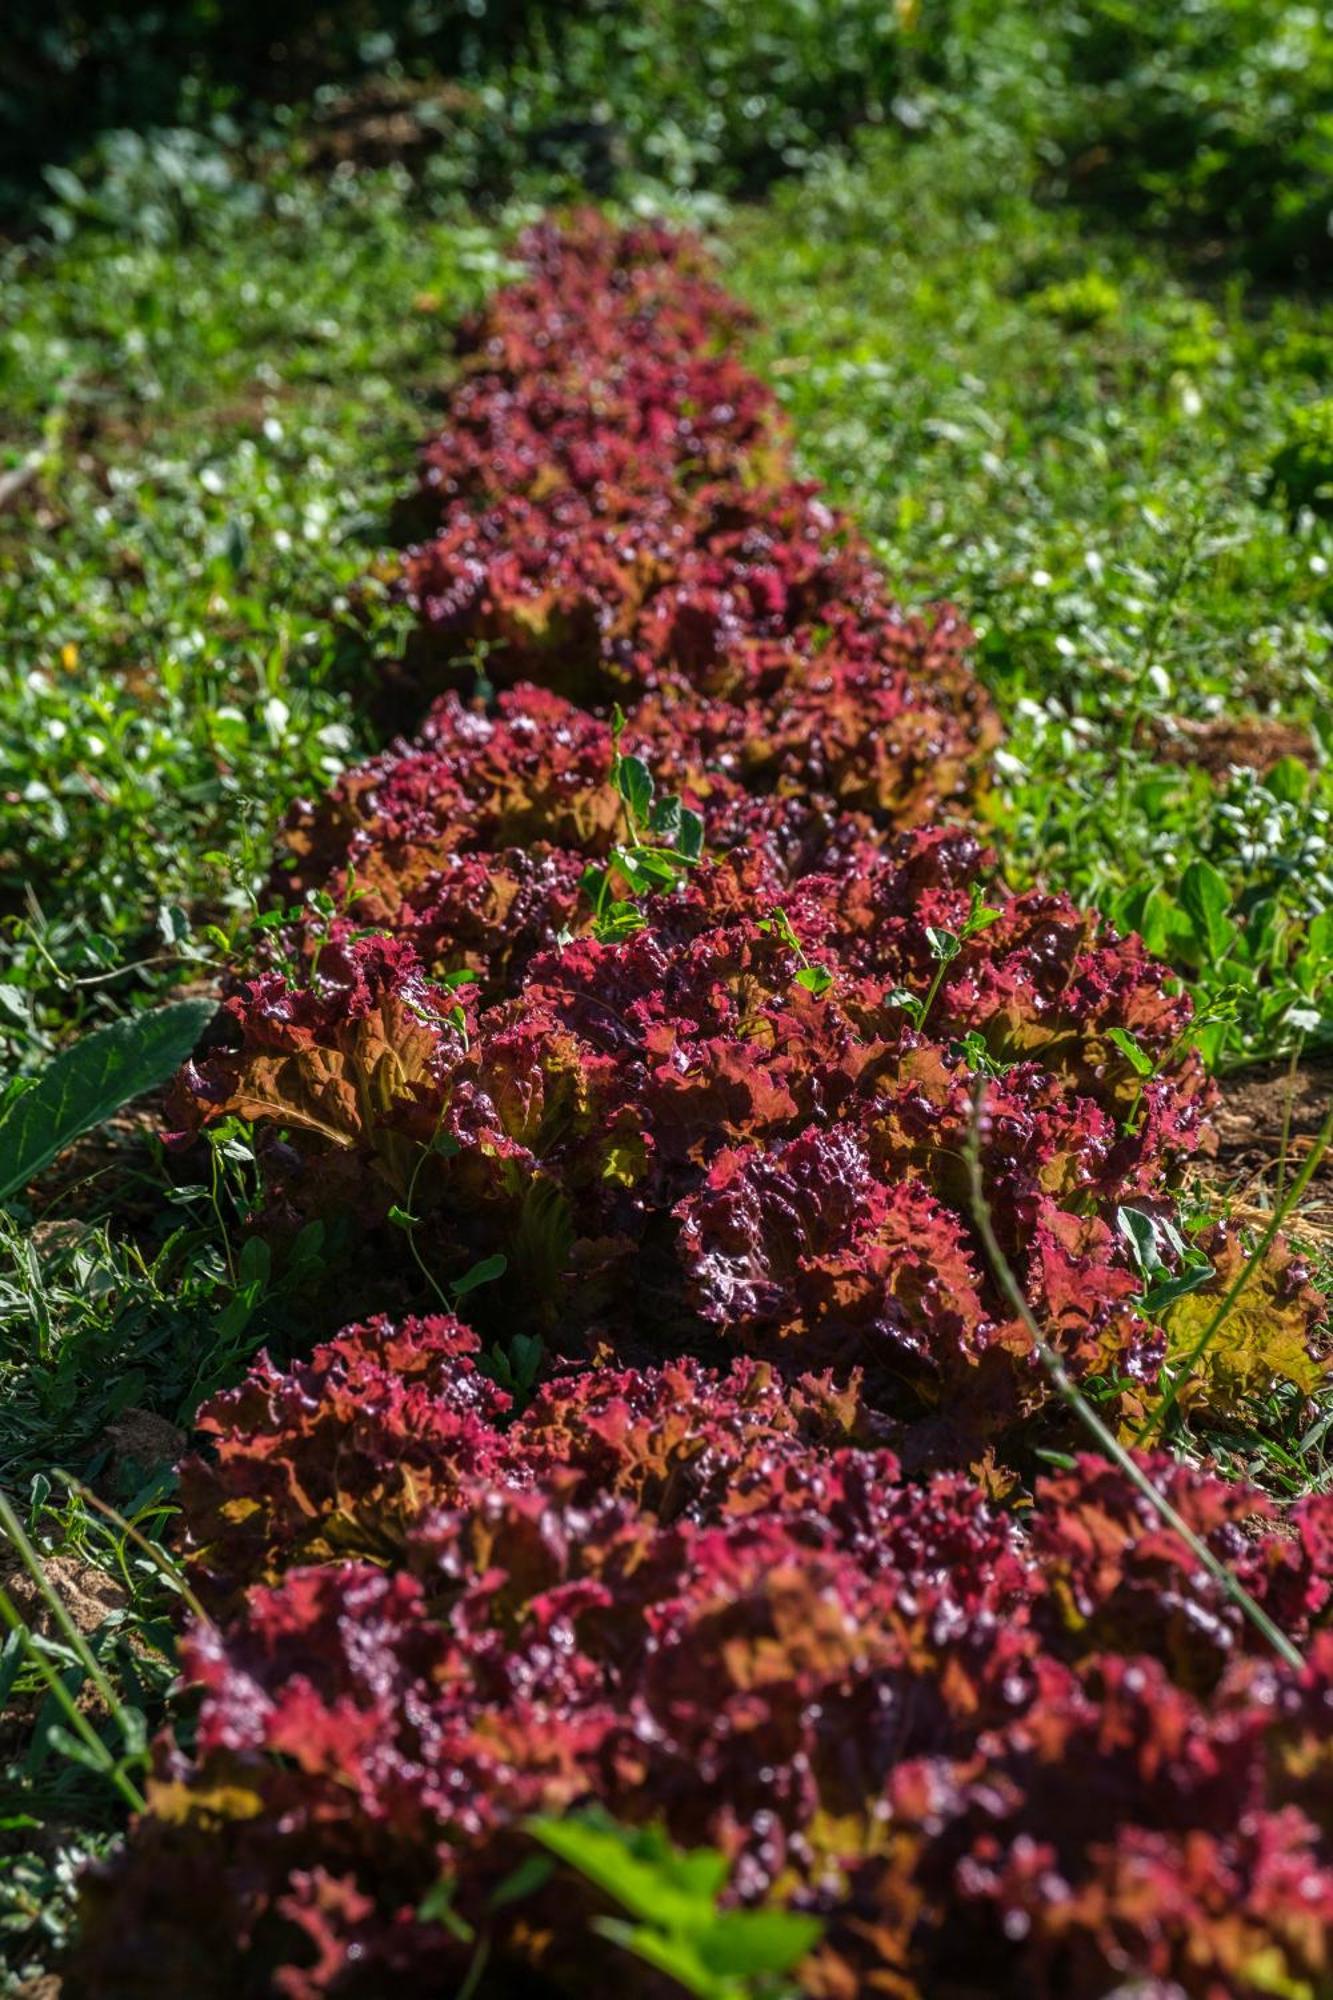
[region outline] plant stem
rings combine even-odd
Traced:
[[[0,1490],[0,1524],[56,1622],[66,1642],[79,1660],[106,1707],[128,1740],[133,1741],[136,1730],[105,1672],[73,1620],[60,1597],[48,1581],[41,1559],[31,1544],[7,1496]]]
[[[1330,1111],[1301,1169],[1290,1188],[1276,1206],[1264,1231],[1191,1351],[1185,1358],[1157,1408],[1149,1416],[1135,1442],[1141,1445],[1160,1429],[1175,1407],[1193,1369],[1209,1348],[1235,1305],[1252,1274],[1266,1255],[1287,1216],[1301,1199],[1333,1137],[1333,1111]]]
[[[953,962],[951,958],[940,957],[915,1025],[919,1033],[923,1029],[938,994],[948,967]]]
[[[1054,1389],[1103,1451],[1121,1469],[1162,1520],[1182,1539],[1195,1557],[1288,1666],[1299,1671],[1304,1665],[1303,1656],[1229,1569],[1194,1532],[1159,1491],[1132,1455],[1119,1441],[1083,1397],[1056,1350],[1046,1340],[995,1233],[982,1177],[978,1132],[985,1085],[978,1088],[964,1153],[968,1168],[974,1218],[993,1272],[1007,1299],[1024,1324]]]
[[[1293,1049],[1288,1068],[1274,1198],[1279,1204],[1282,1200],[1288,1161],[1297,1072],[1304,1045],[1304,1036],[1301,1035]]]

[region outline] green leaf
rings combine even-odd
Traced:
[[[744,2000],[744,1996],[729,1977],[714,1972],[704,1962],[693,1938],[609,1918],[593,1918],[592,1927],[597,1933],[625,1949],[666,1975],[697,2000]]]
[[[699,1943],[700,1955],[711,1970],[734,1976],[745,1977],[788,1972],[815,1945],[823,1929],[819,1919],[778,1908],[719,1911]]]
[[[676,837],[676,848],[688,862],[696,862],[702,857],[704,837],[704,822],[699,814],[688,808],[682,807],[680,812],[679,827]]]
[[[498,1910],[523,1899],[541,1889],[551,1879],[556,1863],[550,1855],[530,1854],[523,1859],[499,1883],[488,1899],[488,1908]]]
[[[921,996],[906,988],[899,987],[888,990],[884,996],[885,1004],[898,1008],[905,1012],[914,1023],[919,1022],[923,1011],[923,1002]]]
[[[675,845],[679,834],[682,811],[682,803],[678,794],[671,794],[656,801],[653,806],[649,823],[651,832],[666,845],[670,847]]]
[[[458,1885],[452,1877],[444,1876],[429,1889],[416,1910],[417,1920],[423,1923],[439,1923],[462,1943],[469,1944],[475,1942],[476,1931],[453,1907]]]
[[[820,997],[833,985],[833,975],[823,967],[811,965],[801,968],[796,974],[796,983],[815,997]]]
[[[984,903],[984,893],[979,884],[973,884],[970,893],[970,908],[961,933],[962,939],[967,940],[989,927],[1000,919],[1003,913],[999,908]]]
[[[271,1269],[271,1253],[269,1243],[258,1235],[246,1239],[237,1263],[238,1283],[243,1284],[263,1284],[267,1282]]]
[[[1293,804],[1301,804],[1310,792],[1312,780],[1310,771],[1301,759],[1287,754],[1272,767],[1263,780],[1264,788],[1277,799]]]
[[[519,1334],[515,1336],[510,1345],[510,1358],[518,1385],[525,1391],[533,1386],[540,1371],[545,1357],[545,1342],[540,1335]]]
[[[654,788],[650,771],[644,761],[636,756],[628,755],[617,758],[614,776],[616,788],[637,825],[642,825],[647,822],[652,803]]]
[[[65,1757],[95,1772],[104,1773],[113,1765],[114,1759],[110,1751],[104,1747],[100,1754],[61,1723],[51,1723],[46,1731],[46,1739],[52,1747]]]
[[[502,1252],[477,1262],[449,1288],[455,1298],[461,1297],[503,1276],[508,1267],[508,1259]]]
[[[25,1662],[26,1657],[21,1630],[15,1628],[8,1631],[0,1651],[0,1711],[6,1707],[19,1671]]]
[[[926,937],[932,954],[937,961],[945,963],[951,962],[958,954],[962,947],[962,941],[959,936],[945,929],[933,926],[926,926]]]
[[[1111,1027],[1107,1032],[1107,1038],[1126,1056],[1134,1070],[1141,1077],[1151,1077],[1155,1066],[1152,1058],[1131,1033],[1119,1027]]]
[[[594,934],[599,942],[612,942],[635,933],[646,926],[646,918],[633,902],[616,898],[594,924]]]
[[[640,1833],[619,1828],[604,1816],[587,1813],[560,1820],[538,1819],[527,1822],[527,1830],[560,1859],[568,1863],[638,1918],[674,1930],[695,1931],[727,1878],[726,1859],[708,1848],[687,1855],[677,1854],[659,1831]]]
[[[614,853],[615,864],[623,871],[637,893],[650,893],[656,889],[669,889],[675,885],[680,871],[679,865],[669,851],[638,845],[631,848],[617,848]]]
[[[1215,1266],[1199,1252],[1191,1252],[1191,1259],[1181,1271],[1150,1287],[1142,1298],[1142,1309],[1151,1317],[1156,1317],[1179,1300],[1204,1287],[1213,1278]]]
[[[1151,1278],[1165,1271],[1158,1243],[1157,1229],[1152,1217],[1142,1211],[1122,1205],[1116,1212],[1116,1225],[1118,1233],[1125,1239],[1140,1273],[1144,1278]]]
[[[99,1028],[54,1058],[20,1096],[7,1099],[0,1113],[0,1202],[24,1187],[69,1144],[110,1117],[125,1104],[167,1081],[189,1054],[217,1008],[212,1000],[190,998]]]
[[[1166,1218],[1156,1218],[1126,1205],[1116,1210],[1116,1227],[1125,1240],[1145,1285],[1140,1302],[1145,1313],[1155,1317],[1178,1300],[1203,1287],[1213,1275],[1213,1266],[1200,1250],[1187,1244],[1173,1224]],[[1175,1271],[1166,1263],[1161,1253],[1164,1242],[1180,1265]]]
[[[1230,919],[1230,889],[1224,876],[1206,860],[1196,858],[1185,868],[1180,887],[1180,902],[1193,923],[1196,937],[1213,959],[1220,957],[1236,935],[1236,927]]]

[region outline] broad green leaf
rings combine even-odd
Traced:
[[[596,1932],[625,1949],[666,1975],[697,2000],[744,2000],[743,1992],[729,1976],[715,1972],[702,1959],[694,1938],[678,1933],[655,1929],[646,1924],[636,1926],[617,1919],[595,1918],[591,1926]]]
[[[95,1030],[55,1057],[22,1094],[6,1100],[0,1114],[0,1202],[22,1189],[69,1144],[110,1117],[124,1105],[168,1080],[189,1054],[216,1009],[213,1000],[188,998]]]
[[[461,1297],[503,1276],[508,1266],[508,1260],[505,1254],[497,1253],[473,1265],[450,1288],[454,1297]]]
[[[727,1877],[725,1858],[706,1848],[688,1856],[676,1854],[662,1836],[647,1837],[621,1829],[603,1818],[585,1814],[560,1820],[539,1819],[528,1822],[528,1831],[559,1858],[567,1862],[639,1919],[673,1930],[692,1932],[710,1915],[713,1899]]]
[[[1195,859],[1189,863],[1181,879],[1180,901],[1193,923],[1198,942],[1205,946],[1210,957],[1215,960],[1223,954],[1236,935],[1236,927],[1230,918],[1230,891],[1225,877],[1205,859]]]
[[[650,827],[653,834],[669,847],[674,847],[678,838],[683,808],[679,795],[671,794],[656,801],[652,809]]]
[[[1130,1032],[1118,1027],[1111,1027],[1107,1032],[1107,1037],[1127,1058],[1138,1075],[1149,1078],[1153,1073],[1154,1067],[1153,1059]]]
[[[1128,1206],[1120,1206],[1116,1212],[1116,1224],[1118,1232],[1128,1244],[1139,1272],[1144,1277],[1150,1279],[1165,1271],[1158,1244],[1157,1232],[1152,1216]]]
[[[690,862],[699,861],[703,851],[704,823],[700,815],[689,808],[681,807],[679,829],[676,839],[677,850]]]
[[[699,1941],[700,1955],[712,1970],[739,1978],[787,1972],[813,1948],[823,1928],[817,1918],[778,1908],[720,1911]]]
[[[1271,769],[1263,780],[1264,788],[1275,797],[1287,803],[1300,804],[1308,797],[1311,786],[1311,772],[1301,759],[1288,755],[1280,759]]]
[[[640,826],[647,823],[654,792],[652,777],[646,764],[638,756],[626,755],[618,758],[615,774],[615,785],[635,821]]]

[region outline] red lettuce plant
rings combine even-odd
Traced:
[[[554,1889],[496,1905],[527,1815],[597,1803],[728,1854],[738,1902],[778,1896],[830,1920],[801,1983],[813,1994],[887,1990],[1101,1996],[1117,1978],[1151,1976],[1206,1995],[1323,1978],[1333,1897],[1326,1786],[1309,1760],[1333,1665],[1325,1637],[1303,1675],[1256,1658],[1253,1634],[1176,1538],[1143,1519],[1125,1477],[1093,1458],[1039,1488],[1027,1518],[1000,1510],[957,1474],[905,1484],[852,1380],[807,1376],[789,1392],[760,1364],[558,1376],[511,1422],[455,1323],[353,1328],[286,1376],[265,1365],[206,1415],[217,1456],[185,1468],[195,1569],[220,1617],[187,1638],[187,1674],[203,1691],[195,1753],[163,1752],[148,1819],[92,1909],[71,1991],[119,1994],[153,1955],[189,1968],[193,1992],[373,1993],[393,1973],[415,1982],[466,1976],[463,1924],[488,1930],[496,1992],[527,1972],[573,1992],[589,1966],[582,1902]],[[1259,1495],[1157,1461],[1181,1510],[1297,1638],[1327,1611],[1330,1501],[1306,1501],[1293,1537]],[[432,1919],[428,1897],[442,1877],[451,1885],[452,1927]]]
[[[970,834],[900,836],[896,849],[863,853],[856,876],[808,876],[785,886],[761,854],[699,865],[676,890],[646,901],[640,928],[606,941],[588,933],[530,957],[516,997],[468,1009],[423,976],[405,938],[327,942],[305,988],[275,970],[245,984],[226,1005],[226,1039],[184,1072],[174,1100],[183,1127],[234,1114],[256,1122],[273,1221],[349,1212],[363,1231],[410,1207],[417,1249],[442,1287],[483,1256],[509,1259],[488,1315],[497,1320],[517,1308],[569,1353],[609,1339],[626,1355],[725,1341],[796,1365],[860,1365],[882,1405],[905,1416],[946,1409],[959,1432],[1004,1428],[1045,1404],[1044,1379],[978,1255],[960,1157],[984,1090],[979,1142],[995,1222],[1052,1337],[1080,1374],[1118,1375],[1132,1398],[1154,1379],[1162,1342],[1131,1305],[1140,1283],[1112,1224],[1116,1204],[1137,1194],[1194,1141],[1206,1096],[1197,1060],[1178,1049],[1187,1012],[1137,946],[1102,937],[1063,900],[998,892],[985,924],[943,961],[940,936],[961,937],[976,906],[983,855]],[[1125,1019],[1163,1068],[1146,1084],[1105,1030]],[[444,908],[428,898],[409,914],[407,937],[428,922],[439,954]],[[465,906],[445,960],[467,955],[477,910]],[[536,929],[552,930],[558,910],[548,901]]]

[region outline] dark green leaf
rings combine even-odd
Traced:
[[[502,1253],[498,1253],[476,1263],[452,1285],[451,1290],[455,1297],[461,1297],[503,1276],[508,1266],[508,1258]]]
[[[550,1880],[556,1865],[553,1858],[546,1854],[534,1854],[526,1857],[500,1882],[489,1898],[489,1908],[496,1910],[523,1899],[539,1890]]]
[[[64,1147],[103,1122],[128,1102],[167,1081],[189,1054],[216,1009],[212,1000],[190,998],[99,1028],[57,1056],[17,1098],[7,1100],[0,1114],[0,1202],[28,1184]]]

